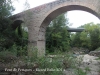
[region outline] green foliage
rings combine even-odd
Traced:
[[[25,61],[25,63],[27,63],[29,68],[30,67],[31,68],[34,67],[34,70],[36,70],[34,73],[35,75],[39,75],[42,74],[42,75],[62,75],[63,74],[63,70],[65,69],[63,68],[62,62],[60,62],[60,59],[58,57],[54,57],[52,62],[50,62],[50,58],[47,56],[46,57],[41,57],[39,58],[39,57],[36,57],[37,55],[33,55],[33,57],[24,57],[24,61]],[[33,49],[35,50],[37,48],[34,47],[34,48],[32,48],[32,51]],[[44,71],[39,71],[40,69]],[[36,52],[35,54],[37,54]],[[35,63],[35,66],[34,66]],[[32,65],[30,66],[30,65]],[[37,66],[35,67],[35,66]],[[31,63],[32,63],[32,64]],[[44,70],[43,70],[44,69]]]
[[[0,33],[2,33],[6,31],[9,26],[11,22],[10,19],[7,18],[12,15],[11,14],[11,13],[14,9],[11,3],[11,0],[0,0]]]
[[[14,41],[18,46],[22,46],[23,47],[27,45],[28,41],[28,32],[26,32],[23,28],[22,30],[22,26],[20,29],[21,33],[21,35],[18,34],[18,28],[16,28],[15,34]]]
[[[8,51],[12,52],[17,56],[26,55],[27,53],[26,49],[27,49],[28,36],[26,31],[23,30],[21,26],[17,27],[15,31],[13,30],[11,25],[12,23],[11,19],[10,21],[10,15],[11,17],[13,10],[14,12],[14,9],[12,5],[12,1],[10,0],[0,0],[0,52],[4,51]],[[20,34],[19,36],[19,32],[20,30]]]
[[[78,47],[79,47],[81,42],[80,39],[80,33],[75,33],[77,34],[72,34],[71,37],[71,46]]]
[[[0,54],[0,62],[4,63],[8,63],[13,61],[17,59],[16,55],[13,54],[15,53],[8,51],[1,51]]]
[[[12,40],[14,39],[12,39],[14,32],[12,30],[10,24],[11,26],[11,20],[7,17],[11,16],[12,12],[14,9],[11,3],[11,0],[0,0],[0,49],[2,52],[3,48],[7,48],[13,44]]]
[[[95,48],[96,51],[100,51],[100,47],[99,46],[96,50]]]
[[[91,46],[92,50],[94,50],[99,47],[100,47],[100,29],[98,27],[96,30],[95,28],[92,32],[91,30],[90,36],[91,42]]]
[[[73,40],[71,42],[72,46],[81,47],[88,48],[90,50],[94,50],[100,46],[100,34],[99,36],[100,32],[100,24],[99,24],[90,23],[86,24],[80,27],[86,28],[85,29],[83,32],[79,33],[73,34],[73,36],[71,36],[71,40]]]
[[[8,51],[13,52],[14,55],[19,56],[26,56],[27,54],[27,45],[25,46],[19,46],[15,44],[11,46],[8,50]]]
[[[88,67],[86,67],[85,70],[87,72],[92,70]]]
[[[80,68],[76,70],[75,71],[75,75],[87,75],[87,73],[83,70]]]
[[[14,11],[14,8],[13,8],[11,0],[0,0],[0,20],[4,20],[3,19],[8,17],[11,16],[11,12]]]
[[[92,70],[88,67],[84,68],[86,69],[76,68],[75,73],[75,75],[87,75],[88,72]]]
[[[43,74],[44,75],[62,75],[63,73],[62,69],[63,71],[62,64],[61,63],[56,60],[55,60],[51,62],[48,61],[49,58],[39,58],[41,59],[37,59],[39,60],[37,61],[39,65],[39,69],[46,69],[46,71],[41,71],[36,74],[37,75]]]
[[[68,31],[67,30],[68,27],[67,26],[68,22],[67,19],[66,19],[64,14],[63,14],[59,16],[52,21],[51,22],[49,26],[48,28],[47,26],[46,40],[46,47],[48,51],[49,49],[49,52],[54,52],[56,48],[57,49],[63,51],[65,51],[69,49],[70,42],[69,35]]]
[[[76,62],[76,61],[74,57],[72,57],[72,53],[68,53],[68,55],[67,53],[63,59],[64,68],[66,69],[71,68],[76,68],[76,64],[75,66]]]

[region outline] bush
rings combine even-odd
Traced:
[[[95,48],[95,51],[100,51],[100,47],[99,46],[96,50]]]
[[[0,62],[4,63],[8,63],[13,61],[17,59],[16,55],[13,55],[15,54],[9,51],[1,51],[0,54]]]
[[[87,75],[87,73],[83,70],[79,68],[80,69],[75,70],[75,75]]]
[[[63,69],[62,66],[62,65],[59,61],[55,60],[51,62],[47,60],[49,59],[45,57],[43,58],[41,58],[37,60],[37,62],[39,65],[39,69],[46,69],[46,71],[38,72],[39,73],[35,75],[39,75],[41,74],[46,75],[62,75],[63,73],[61,72],[64,72],[59,69]]]

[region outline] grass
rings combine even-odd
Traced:
[[[87,72],[92,70],[88,67],[85,67],[85,71]]]
[[[78,67],[75,71],[75,75],[87,75],[87,74],[83,69],[79,68]]]
[[[34,74],[35,75],[42,75],[40,74],[45,75],[63,75],[63,71],[69,69],[74,69],[75,71],[75,75],[86,75],[88,71],[90,71],[89,67],[86,67],[85,70],[79,69],[79,68],[81,64],[82,58],[84,57],[80,57],[77,61],[72,55],[74,54],[71,52],[66,52],[64,53],[60,52],[52,54],[53,55],[55,56],[53,57],[52,58],[52,62],[50,62],[50,57],[44,56],[46,57],[40,57],[40,58],[36,56],[37,53],[32,52],[33,56],[32,54],[32,57],[24,56],[20,57],[20,60],[18,60],[25,64],[26,64],[28,65],[24,68],[30,68],[35,70]],[[7,54],[6,53],[8,52],[1,52],[0,55],[5,57]],[[36,49],[37,50],[36,48],[33,48],[32,51]],[[9,54],[7,55],[13,55],[11,54],[7,53]],[[64,57],[62,57],[63,54]],[[38,71],[36,71],[37,69],[38,69]],[[2,61],[4,62],[3,59]],[[46,71],[44,71],[45,70],[46,68]],[[42,70],[42,71],[39,71],[40,70]],[[16,49],[15,50],[16,52]],[[22,53],[23,55],[23,52]],[[16,53],[15,54],[16,56]]]

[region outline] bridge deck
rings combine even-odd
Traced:
[[[83,28],[68,28],[68,30],[67,28],[68,32],[81,32],[85,29]]]

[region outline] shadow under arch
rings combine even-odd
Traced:
[[[11,25],[14,30],[23,23],[25,22],[21,20],[15,20]]]
[[[22,22],[23,23],[25,22],[21,20],[15,20],[11,25],[12,29],[15,30],[18,28],[18,35],[22,37],[21,26]]]

